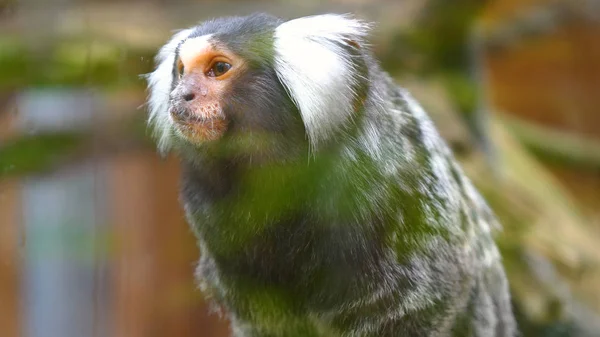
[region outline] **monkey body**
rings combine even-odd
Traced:
[[[197,237],[202,255],[196,272],[202,288],[228,316],[235,336],[513,336],[515,332],[506,279],[492,235],[496,222],[490,210],[463,173],[422,108],[383,72],[364,45],[365,24],[342,16],[328,15],[304,18],[285,22],[263,14],[248,17],[214,20],[179,34],[162,49],[157,70],[150,77],[151,120],[159,134],[159,144],[180,153],[183,165],[181,198],[189,221]],[[214,62],[203,68],[208,77],[204,83],[185,84],[192,76],[171,71],[180,58],[185,70],[197,61],[189,50],[219,49],[222,44],[235,80],[224,90],[213,75]],[[213,89],[218,103],[204,102],[200,106],[218,106],[217,112],[207,113],[181,97],[189,97],[189,87],[197,94]],[[176,119],[190,114],[198,114],[181,124]],[[299,48],[310,55],[297,56]],[[216,74],[226,68],[219,64]],[[167,73],[173,79],[165,84]]]

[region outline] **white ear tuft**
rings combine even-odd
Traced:
[[[161,48],[155,59],[157,66],[155,71],[147,75],[149,94],[148,103],[150,112],[148,122],[152,127],[158,142],[158,148],[163,153],[169,150],[171,143],[171,138],[175,129],[171,118],[168,111],[173,79],[173,68],[175,61],[175,52],[179,44],[191,34],[192,29],[187,29],[178,32],[172,37],[170,41]]]
[[[349,47],[361,45],[369,30],[369,25],[345,15],[326,14],[295,19],[284,23],[277,27],[275,34],[274,48],[275,52],[275,69],[278,77],[299,109],[310,141],[313,148],[317,146],[318,142],[327,139],[331,134],[344,125],[351,117],[356,96],[357,82],[365,75],[359,73],[354,59],[358,54],[351,54]]]

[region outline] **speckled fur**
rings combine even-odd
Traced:
[[[150,76],[152,123],[157,130],[159,147],[179,152],[183,165],[181,200],[200,246],[201,259],[196,273],[202,289],[229,318],[236,337],[277,336],[479,336],[514,337],[516,329],[511,310],[507,282],[491,232],[498,226],[491,211],[459,167],[422,107],[405,91],[397,86],[378,66],[364,41],[368,26],[349,17],[333,15],[304,18],[287,24],[279,19],[260,14],[247,17],[225,18],[210,21],[180,33],[160,52],[158,70]],[[222,142],[238,140],[249,134],[268,135],[269,140],[254,152],[217,155],[209,150],[216,145],[193,146],[176,130],[168,115],[169,98],[164,88],[176,85],[165,61],[173,66],[176,49],[187,37],[209,35],[215,45],[223,44],[249,61],[250,68],[222,108],[233,124]],[[311,50],[330,63],[316,72],[295,54],[295,42]],[[325,74],[325,82],[311,83]]]

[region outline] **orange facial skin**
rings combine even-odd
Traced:
[[[192,143],[199,144],[221,138],[226,131],[229,123],[223,109],[223,103],[232,87],[232,83],[242,72],[244,68],[244,61],[234,54],[223,48],[213,46],[205,36],[188,40],[181,45],[177,62],[177,69],[179,78],[176,86],[173,91],[172,98],[171,115],[181,133]],[[229,67],[222,68],[225,64]],[[228,70],[222,72],[223,68]]]

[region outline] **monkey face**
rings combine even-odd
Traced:
[[[274,17],[259,14],[246,17],[234,17],[211,20],[176,34],[158,53],[156,70],[148,76],[150,117],[149,122],[153,127],[162,153],[172,149],[188,153],[190,143],[196,148],[210,149],[235,148],[239,155],[254,153],[266,154],[273,158],[294,153],[304,156],[307,151],[314,151],[324,143],[334,142],[339,134],[350,134],[368,87],[365,64],[360,45],[368,27],[364,23],[341,16],[327,15],[284,21]]]
[[[279,81],[271,63],[267,62],[265,56],[248,53],[252,43],[236,37],[198,31],[198,36],[193,35],[180,42],[175,51],[172,69],[172,84],[166,111],[168,126],[175,131],[175,138],[193,146],[218,155],[238,158],[251,156],[255,161],[261,157],[277,158],[282,153],[288,154],[293,150],[298,150],[304,141],[304,129],[297,110],[284,88]]]
[[[224,110],[224,106],[232,90],[234,81],[243,73],[244,63],[242,59],[224,48],[217,48],[204,37],[198,37],[186,41],[181,45],[173,68],[176,72],[174,86],[170,96],[170,105],[169,112],[175,126],[188,141],[198,144],[219,139],[225,134],[230,121]]]

